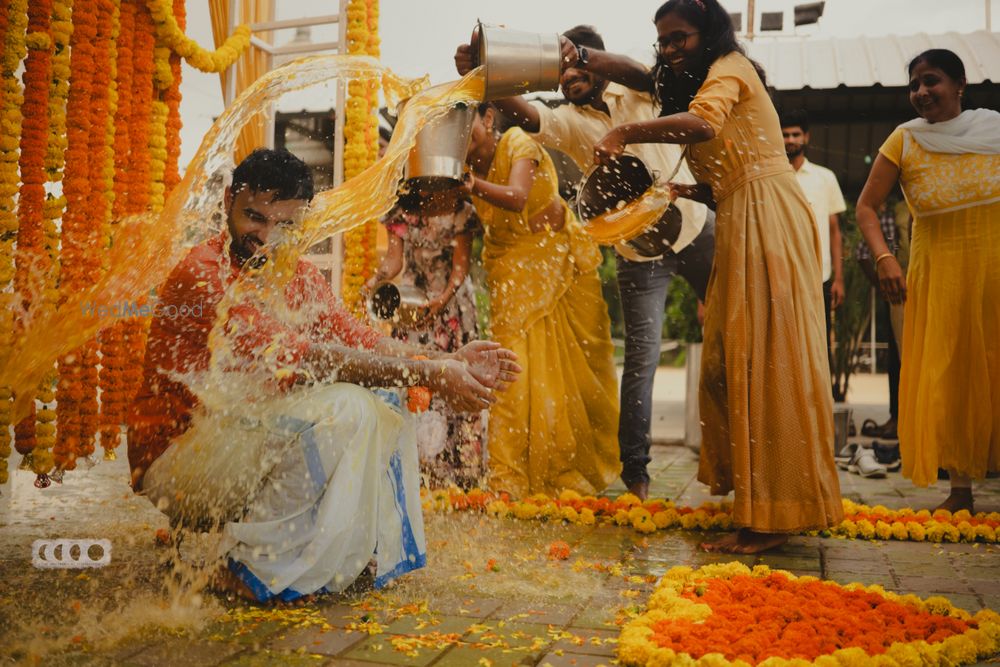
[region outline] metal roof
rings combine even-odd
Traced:
[[[965,66],[968,83],[975,84],[986,81],[1000,83],[1000,32],[976,31],[968,34],[948,33],[933,35],[922,33],[905,36],[891,35],[876,37],[787,39],[779,38],[760,38],[747,44],[749,55],[764,67],[770,84],[778,90],[829,89],[840,87],[867,87],[878,84],[884,87],[905,87],[908,82],[906,66],[914,56],[929,48],[944,48],[954,51],[962,60]]]

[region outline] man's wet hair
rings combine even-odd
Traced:
[[[578,25],[562,33],[569,40],[576,45],[601,50],[606,50],[603,39],[593,26],[587,25]]]
[[[311,170],[301,159],[285,149],[275,149],[257,148],[233,170],[231,189],[234,194],[246,189],[256,192],[275,191],[275,200],[286,200],[299,199],[311,201],[314,195],[314,184]]]
[[[784,111],[780,114],[780,126],[783,128],[798,126],[804,133],[809,132],[809,122],[808,113],[803,109],[797,108]]]

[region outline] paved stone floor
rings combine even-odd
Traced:
[[[640,609],[657,576],[677,564],[699,565],[733,558],[702,553],[697,546],[705,535],[672,530],[644,537],[626,528],[561,526],[496,520],[469,514],[427,517],[429,566],[382,592],[347,594],[300,609],[257,609],[215,598],[172,594],[168,572],[159,565],[170,549],[155,545],[155,530],[166,526],[162,516],[127,488],[124,461],[117,460],[68,477],[65,483],[40,492],[31,487],[31,475],[18,471],[8,518],[0,533],[0,660],[49,665],[342,665],[359,667],[377,665],[612,665],[619,622]],[[888,589],[921,595],[942,594],[964,609],[1000,608],[1000,548],[983,545],[874,542],[797,537],[775,552],[742,560],[846,582],[880,583]],[[30,544],[36,538],[110,537],[113,544],[112,564],[102,569],[75,571],[38,570],[30,565]],[[654,447],[652,494],[695,505],[709,498],[695,478],[697,457],[682,447]],[[931,507],[943,497],[944,489],[916,490],[896,473],[883,480],[867,480],[841,472],[845,498],[892,507]],[[977,487],[977,510],[1000,511],[1000,480],[988,480]],[[569,543],[572,554],[566,562],[546,559],[547,546],[558,538]],[[195,562],[210,546],[211,536],[191,543],[185,558]]]

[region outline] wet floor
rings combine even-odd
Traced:
[[[163,565],[173,549],[157,544],[156,532],[168,523],[147,501],[130,493],[124,456],[66,476],[64,483],[41,491],[32,486],[33,475],[18,470],[0,544],[0,654],[31,664],[198,665],[236,664],[445,665],[611,665],[620,623],[640,610],[657,576],[677,564],[697,565],[733,559],[704,553],[697,548],[704,535],[680,530],[643,536],[630,529],[609,526],[587,527],[492,519],[470,513],[427,517],[428,567],[377,593],[356,591],[299,609],[258,609],[210,595],[172,596],[169,572]],[[971,544],[885,543],[797,537],[775,553],[743,560],[844,582],[880,583],[888,589],[922,595],[942,594],[964,609],[1000,608],[1000,547]],[[97,570],[47,570],[31,566],[31,546],[34,539],[107,538],[112,544],[111,564]],[[655,447],[652,492],[694,506],[709,498],[695,479],[696,457],[681,447]],[[845,498],[892,507],[932,507],[943,495],[943,488],[917,491],[896,473],[883,480],[867,480],[841,472]],[[979,487],[978,510],[1000,511],[1000,480],[988,480]],[[197,563],[211,551],[212,536],[191,538],[181,549],[186,563]],[[566,560],[550,560],[549,547],[556,540],[566,541],[571,552]]]

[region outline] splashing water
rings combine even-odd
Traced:
[[[597,216],[584,223],[584,228],[595,241],[602,244],[612,244],[633,239],[641,234],[664,214],[672,200],[669,188],[655,184],[638,198],[619,207]]]
[[[86,304],[120,304],[141,298],[160,285],[187,249],[221,230],[210,221],[220,205],[223,185],[233,167],[231,156],[241,127],[285,93],[332,80],[380,78],[388,103],[413,96],[401,116],[385,157],[338,188],[317,195],[300,225],[268,245],[273,260],[236,282],[226,300],[230,303],[246,293],[250,283],[267,295],[273,307],[281,289],[274,289],[290,278],[295,262],[311,245],[377,217],[391,208],[406,157],[421,126],[445,114],[454,102],[480,102],[485,85],[477,70],[459,81],[422,90],[427,80],[401,80],[370,57],[331,55],[302,58],[266,74],[249,87],[213,124],[182,179],[159,213],[134,216],[120,222],[107,257],[108,271],[92,286],[66,298],[57,308],[46,308],[41,299],[31,299],[32,306],[20,316],[24,329],[0,364],[0,386],[10,386],[15,393],[14,422],[26,415],[35,389],[57,358],[79,347],[115,321],[113,316],[101,317],[87,311]],[[218,310],[221,319],[228,310],[224,306]]]

